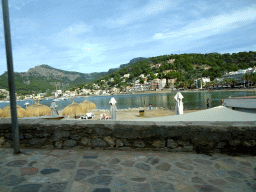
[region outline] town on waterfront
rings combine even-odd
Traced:
[[[117,101],[117,106],[119,110],[133,110],[137,114],[139,109],[147,109],[150,104],[156,113],[150,112],[152,117],[160,116],[173,115],[174,110],[176,103],[174,97],[177,92],[181,92],[183,96],[184,111],[191,112],[198,110],[202,110],[206,108],[206,100],[209,99],[209,106],[212,107],[220,106],[223,99],[231,97],[255,96],[256,70],[254,63],[256,56],[256,52],[245,53],[235,54],[205,54],[207,55],[197,54],[160,56],[147,59],[139,59],[139,61],[120,68],[109,74],[94,80],[95,81],[80,84],[76,83],[66,87],[55,79],[55,90],[52,86],[44,87],[48,81],[41,85],[46,90],[42,93],[40,85],[31,90],[32,81],[23,80],[22,76],[26,77],[32,74],[33,78],[34,71],[39,75],[36,82],[40,81],[44,81],[43,75],[56,74],[56,71],[60,73],[67,78],[71,78],[70,73],[65,73],[45,65],[34,67],[29,73],[18,76],[24,84],[18,83],[16,95],[17,105],[24,109],[35,109],[42,108],[42,112],[38,113],[31,112],[26,115],[19,115],[23,117],[51,115],[52,112],[50,108],[52,101],[57,103],[56,109],[59,115],[66,114],[78,104],[84,104],[79,114],[82,115],[88,112],[92,112],[96,113],[95,110],[106,110],[110,109],[109,102],[113,96]],[[10,98],[8,88],[4,89],[0,89],[0,108],[5,108],[10,103],[9,98]],[[6,82],[6,73],[0,76],[0,81]],[[231,67],[227,64],[230,59],[237,63]],[[247,63],[242,61],[241,56],[248,57]],[[88,103],[93,103],[93,108],[89,107]],[[206,58],[203,64],[200,57]],[[99,111],[98,116],[105,111]],[[242,67],[249,67],[245,69],[238,69]],[[196,61],[199,64],[191,64]],[[78,112],[74,111],[71,113],[75,114]],[[228,67],[224,71],[223,67]],[[160,109],[165,111],[158,111]],[[223,58],[223,60],[218,59]],[[31,93],[30,95],[28,89]]]

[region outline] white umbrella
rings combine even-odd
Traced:
[[[175,107],[175,111],[176,115],[184,114],[183,113],[183,104],[182,99],[184,98],[180,92],[179,92],[174,96],[176,97],[174,97],[177,102]]]
[[[117,103],[115,99],[112,97],[109,103],[111,104],[110,111],[112,121],[113,120],[117,120],[117,107],[114,105]]]

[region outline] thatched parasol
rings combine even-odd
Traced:
[[[51,110],[49,106],[48,108],[46,105],[39,104],[39,100],[37,104],[35,100],[34,99],[35,103],[31,105],[28,107],[27,108],[25,113],[25,117],[41,116],[42,116],[50,115],[51,114]]]
[[[89,110],[92,109],[96,109],[97,108],[95,104],[92,102],[86,100],[86,96],[85,95],[85,100],[83,102],[79,103],[84,107]]]
[[[87,113],[87,108],[84,106],[78,103],[75,103],[73,99],[71,97],[72,102],[73,103],[67,106],[67,107],[63,109],[62,114],[62,116],[68,116],[73,118],[78,116],[83,115]]]
[[[2,108],[1,110],[0,108],[0,118],[2,116],[3,112]]]
[[[11,117],[11,111],[10,107],[11,109],[10,105],[7,105],[7,106],[3,108],[2,117],[3,118],[7,118]],[[18,105],[16,106],[17,110],[17,117],[20,118],[24,117],[25,113],[26,110],[21,107],[21,106]]]

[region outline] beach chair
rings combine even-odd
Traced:
[[[106,120],[111,119],[111,117],[106,115],[105,113],[101,114],[100,115],[100,120]]]
[[[80,119],[93,119],[95,116],[91,113],[86,113],[86,115],[80,116]]]

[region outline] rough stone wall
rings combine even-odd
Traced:
[[[48,120],[36,119],[34,120],[18,120],[19,124],[19,135],[21,148],[62,149],[78,148],[81,149],[93,149],[97,148],[106,149],[117,149],[121,150],[138,149],[161,150],[172,152],[193,152],[210,154],[213,153],[247,154],[256,155],[256,122],[166,122],[147,122],[89,121],[84,120],[80,121],[74,120]],[[0,119],[0,147],[13,147],[12,131],[10,119]]]

